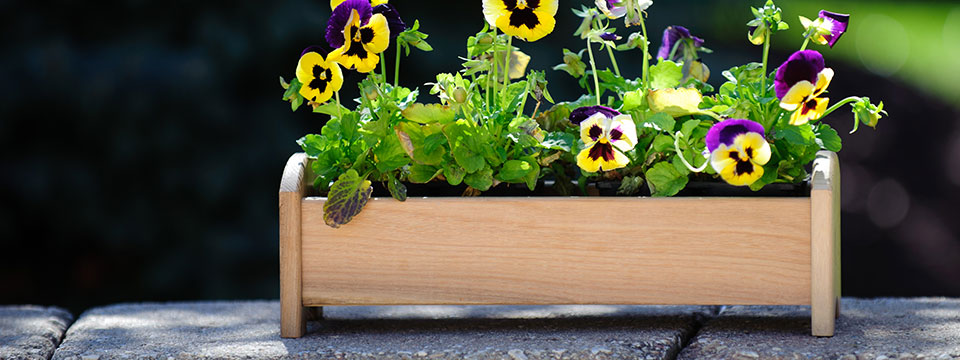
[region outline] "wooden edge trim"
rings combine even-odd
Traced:
[[[840,284],[840,178],[839,163],[836,153],[821,150],[814,161],[811,196],[811,331],[813,336],[834,336],[835,320],[839,312]]]
[[[280,185],[279,192],[284,193],[296,192],[302,194],[305,192],[304,181],[306,171],[305,167],[307,163],[307,158],[305,153],[296,153],[291,155],[284,168],[283,174]]]
[[[279,191],[279,243],[280,279],[281,333],[281,337],[288,338],[297,338],[303,336],[306,331],[306,314],[302,299],[302,259],[301,255],[302,233],[302,207],[301,202],[305,192],[304,179],[307,156],[303,153],[296,153],[289,158],[284,170]]]
[[[839,187],[839,161],[836,153],[823,150],[818,152],[813,163],[813,168],[811,185],[813,190],[834,190],[834,186]]]

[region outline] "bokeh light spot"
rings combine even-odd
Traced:
[[[894,74],[902,68],[907,61],[910,51],[910,41],[907,31],[900,22],[889,16],[878,14],[870,14],[865,17],[856,29],[856,44],[857,52],[864,66],[870,71],[882,76],[889,76]]]
[[[867,210],[870,220],[876,225],[881,228],[891,228],[900,224],[904,219],[909,211],[910,203],[909,195],[901,184],[897,181],[888,177],[876,183],[870,190],[867,200]]]

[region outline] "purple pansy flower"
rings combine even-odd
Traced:
[[[825,67],[824,58],[819,52],[812,50],[802,50],[794,53],[778,68],[774,82],[776,94],[779,99],[782,99],[793,86],[797,83],[804,80],[814,84],[817,83],[818,75]]]
[[[334,9],[328,21],[325,37],[329,45],[333,48],[339,48],[343,46],[345,42],[345,38],[343,32],[350,18],[352,11],[357,11],[361,26],[368,23],[373,14],[373,9],[370,4],[369,0],[346,0]]]
[[[616,41],[621,39],[621,37],[614,33],[609,32],[605,32],[599,35],[599,36],[602,40],[609,41]]]
[[[831,48],[837,42],[840,37],[846,30],[848,26],[850,15],[831,12],[822,9],[819,13],[819,18],[822,19],[823,25],[822,25],[825,29],[829,30],[829,34],[824,34],[823,37],[827,42],[827,43]]]
[[[695,48],[701,47],[705,43],[703,39],[692,35],[688,29],[682,26],[668,26],[664,31],[661,45],[658,52],[657,56],[659,59],[672,60],[678,60],[684,57],[682,55],[685,49],[676,45],[679,41],[692,38],[694,47]],[[670,56],[671,52],[673,52],[674,47],[678,47],[672,58]]]
[[[597,105],[597,106],[580,107],[572,111],[569,117],[570,122],[576,125],[580,125],[581,122],[593,115],[597,113],[603,113],[608,118],[613,118],[621,114],[621,113],[609,107]]]
[[[391,38],[394,38],[406,29],[406,25],[395,8],[389,4],[381,4],[373,7],[372,12],[374,14],[382,14],[387,20]]]
[[[722,145],[730,146],[734,143],[734,139],[739,135],[752,132],[760,134],[762,137],[765,133],[765,128],[760,124],[751,120],[741,119],[727,119],[712,126],[709,130],[705,138],[708,151],[712,152]]]
[[[614,19],[622,17],[626,15],[627,9],[621,2],[620,0],[596,0],[595,2],[598,9],[606,16],[611,19]]]

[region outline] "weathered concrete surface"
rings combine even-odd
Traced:
[[[69,312],[58,308],[50,307],[28,306],[0,306],[0,359],[48,359],[52,356],[73,318]]]
[[[835,336],[831,338],[818,338],[810,336],[810,307],[749,307],[737,306],[725,308],[718,317],[708,321],[689,345],[680,353],[680,359],[734,358],[745,359],[810,359],[814,358],[851,360],[866,359],[960,359],[960,300],[939,298],[879,299],[872,300],[845,298],[842,302],[842,314],[836,325]]]
[[[712,307],[584,306],[400,306],[378,307],[328,307],[324,309],[324,322],[310,322],[307,336],[300,339],[280,339],[279,334],[279,304],[275,301],[151,304],[123,304],[93,309],[84,313],[68,333],[53,359],[111,359],[120,358],[187,359],[210,358],[469,358],[477,359],[596,358],[664,359],[676,357],[683,340],[692,336],[699,320],[714,313]]]

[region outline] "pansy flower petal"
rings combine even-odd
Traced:
[[[778,98],[782,99],[791,88],[797,83],[801,81],[806,81],[813,83],[817,81],[817,76],[825,67],[823,56],[819,52],[812,50],[804,50],[793,53],[778,69],[774,80],[776,94]]]
[[[664,30],[661,45],[658,51],[657,58],[671,60],[677,60],[682,58],[683,48],[678,47],[677,43],[686,39],[692,39],[694,43],[694,47],[698,48],[702,46],[704,42],[703,39],[692,35],[688,29],[682,26],[669,26]],[[670,56],[671,52],[674,52],[675,46],[677,49],[672,58]]]
[[[613,118],[609,126],[610,128],[605,134],[613,145],[622,151],[628,151],[634,148],[637,143],[637,135],[636,126],[632,119],[632,117],[628,115],[620,115]]]
[[[754,132],[750,132],[740,135],[735,141],[735,143],[744,154],[753,162],[759,165],[764,165],[770,160],[771,154],[771,149],[769,143],[759,134]]]
[[[822,94],[827,88],[832,80],[834,75],[834,71],[830,68],[824,68],[817,76],[817,80],[815,89],[813,91],[812,96],[816,97]]]
[[[383,14],[374,14],[366,25],[360,28],[355,36],[359,38],[360,42],[366,50],[372,53],[380,53],[388,48],[390,39],[390,32],[387,19]]]
[[[797,109],[813,95],[816,86],[810,82],[805,80],[797,83],[792,87],[789,90],[782,98],[780,105],[784,110],[793,111]]]
[[[831,12],[822,9],[819,13],[819,18],[823,19],[824,24],[830,24],[826,26],[830,33],[823,36],[824,37],[831,49],[847,29],[850,15]]]
[[[722,145],[728,146],[732,146],[737,136],[750,132],[760,134],[761,136],[765,134],[765,129],[761,124],[747,119],[727,119],[715,124],[709,129],[705,139],[708,151],[713,152]]]
[[[373,14],[382,14],[387,20],[390,32],[390,37],[394,38],[406,29],[406,25],[395,8],[389,4],[376,5],[372,10]]]
[[[578,108],[572,111],[569,117],[569,121],[575,125],[580,125],[580,123],[596,113],[603,113],[607,118],[612,118],[620,114],[620,112],[605,106],[595,105],[597,106],[587,106]]]
[[[321,103],[330,99],[335,91],[337,91],[342,87],[343,79],[341,70],[338,64],[328,60],[324,60],[321,54],[314,52],[308,52],[301,57],[296,70],[297,78],[301,83],[299,94],[309,101]]]
[[[351,16],[355,11],[359,16],[358,22],[362,25],[367,23],[372,15],[372,9],[369,0],[346,0],[335,7],[328,21],[325,36],[328,44],[333,48],[338,48],[343,46],[350,34],[345,34],[344,30],[351,20]]]
[[[581,151],[577,156],[577,165],[587,172],[596,172],[600,170],[608,171],[624,167],[629,164],[629,158],[625,155],[616,149],[609,143],[605,141],[600,141],[589,146]]]
[[[581,140],[586,144],[597,142],[604,134],[607,117],[602,113],[597,112],[582,122],[580,124],[580,130]]]
[[[558,0],[484,0],[483,4],[485,19],[508,35],[517,37],[527,41],[536,41],[553,31],[555,26],[555,16],[558,6]]]
[[[624,6],[620,6],[622,3],[618,0],[596,0],[595,2],[598,9],[606,16],[611,19],[621,18],[626,15],[628,9]]]
[[[816,120],[822,117],[829,103],[829,98],[811,98],[805,102],[791,115],[790,122],[791,125],[802,125],[812,120]]]

